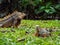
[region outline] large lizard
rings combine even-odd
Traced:
[[[0,21],[0,27],[18,27],[19,23],[20,25],[21,19],[23,19],[25,15],[25,13],[23,13],[15,11],[15,12],[12,13],[10,17],[4,20]]]

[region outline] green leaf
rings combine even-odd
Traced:
[[[60,4],[57,4],[55,7],[55,8],[60,10]]]
[[[37,14],[43,12],[45,8],[45,6],[41,6],[37,9],[35,9],[35,13]]]
[[[45,12],[49,14],[52,14],[57,11],[52,7],[48,8],[50,9],[45,9]]]

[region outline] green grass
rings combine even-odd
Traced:
[[[60,34],[60,32],[56,32],[52,33],[55,34],[53,36],[44,38],[40,37],[36,37],[33,35],[35,31],[35,27],[36,25],[40,25],[40,27],[44,28],[49,27],[47,28],[54,27],[60,28],[60,21],[58,20],[22,20],[20,27],[19,25],[19,30],[18,28],[14,28],[15,32],[11,32],[10,30],[12,29],[10,28],[0,28],[0,30],[9,30],[10,32],[6,32],[4,33],[0,32],[0,45],[60,45],[60,36],[57,35]],[[19,39],[23,39],[21,38],[25,38],[25,40],[20,42],[16,41]],[[28,34],[24,33],[27,31],[30,33]]]

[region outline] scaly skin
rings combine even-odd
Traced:
[[[18,26],[25,15],[24,13],[18,12],[16,11],[12,13],[10,17],[4,20],[0,21],[0,27],[18,27]]]

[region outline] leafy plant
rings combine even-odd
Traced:
[[[48,4],[47,2],[45,6],[41,6],[37,9],[35,11],[37,14],[43,12],[44,11],[49,14],[52,14],[56,12],[57,11],[53,8],[55,7],[52,7],[52,3],[50,2],[48,2]]]

